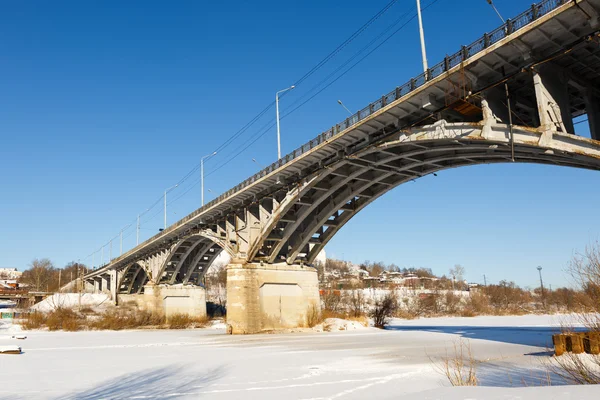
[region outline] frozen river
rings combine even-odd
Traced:
[[[9,337],[14,328],[6,324],[0,327],[0,344],[19,344],[23,349],[23,355],[0,355],[1,388],[0,399],[196,399],[354,399],[504,399],[508,398],[573,399],[600,395],[600,388],[562,386],[514,388],[510,386],[537,386],[547,381],[542,367],[551,338],[560,321],[557,317],[543,316],[516,317],[440,318],[408,321],[394,320],[389,329],[384,331],[369,328],[351,332],[282,334],[243,336],[228,336],[220,329],[175,331],[161,330],[134,331],[52,332],[35,331],[27,333],[28,339],[18,342]],[[447,381],[432,365],[431,359],[444,355],[458,337],[469,338],[475,357],[483,363],[478,367],[479,388],[451,388]]]

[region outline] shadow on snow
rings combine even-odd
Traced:
[[[141,399],[151,399],[176,398],[193,394],[198,397],[202,388],[224,376],[224,367],[215,368],[204,372],[200,375],[188,366],[169,366],[161,368],[130,373],[119,377],[104,381],[89,389],[60,396],[60,399],[94,400],[107,399],[115,400],[136,398]]]

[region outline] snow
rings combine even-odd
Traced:
[[[320,332],[324,331],[327,332],[344,331],[355,330],[367,329],[364,325],[357,321],[348,320],[337,318],[328,318],[323,321],[323,323],[318,325],[314,328],[315,331]]]
[[[95,308],[110,305],[110,296],[106,294],[98,294],[82,293],[81,295],[77,293],[56,293],[31,307],[31,310],[43,312],[49,312],[59,308],[73,308],[77,307],[81,304],[82,307],[90,307]]]
[[[536,387],[545,382],[544,361],[548,359],[547,345],[552,332],[557,330],[562,317],[534,315],[519,317],[436,318],[406,321],[393,319],[388,330],[371,328],[343,331],[237,336],[226,335],[221,322],[208,329],[179,331],[171,330],[55,332],[39,331],[27,332],[28,339],[17,342],[6,333],[12,328],[4,322],[0,327],[1,344],[19,344],[24,354],[1,357],[2,385],[0,399],[188,399],[205,398],[221,400],[247,398],[298,400],[350,399],[413,399],[422,400],[445,399],[574,399],[599,397],[600,387],[564,386],[559,379],[552,379],[553,387]],[[431,362],[444,355],[458,338],[469,338],[475,356],[481,363],[478,367],[479,387],[450,387],[445,377],[437,372]]]

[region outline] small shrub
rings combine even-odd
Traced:
[[[310,328],[312,328],[322,322],[323,322],[323,315],[315,304],[312,304],[309,308],[307,312],[306,325]]]
[[[366,304],[366,300],[362,290],[358,290],[354,289],[356,290],[352,290],[348,297],[347,301],[349,305],[350,315],[354,317],[360,317],[365,315]]]
[[[389,318],[393,316],[396,312],[398,308],[398,303],[396,293],[392,291],[387,294],[381,299],[375,300],[374,306],[369,315],[373,318],[374,326],[383,329],[387,325]]]
[[[469,308],[465,309],[460,312],[460,316],[463,317],[474,317],[478,315],[471,309],[467,309]]]
[[[397,318],[405,319],[407,320],[411,320],[417,318],[419,315],[412,310],[408,309],[405,309],[399,308],[394,315]]]
[[[454,386],[477,386],[476,367],[477,363],[473,356],[469,342],[462,339],[460,339],[454,343],[452,355],[447,353],[445,357],[442,357],[441,362],[435,365],[436,369],[441,373],[446,376],[449,382]]]
[[[46,326],[47,318],[45,314],[37,311],[33,311],[27,315],[22,323],[22,325],[25,330],[29,330],[40,329]]]
[[[175,314],[168,316],[167,321],[168,329],[185,329],[197,327],[202,327],[206,326],[209,320],[208,317],[194,317],[187,314]]]
[[[83,318],[73,310],[68,308],[58,308],[47,315],[46,325],[50,331],[62,330],[67,331],[78,331],[82,329]]]

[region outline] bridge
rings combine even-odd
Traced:
[[[600,0],[545,0],[450,56],[420,75],[392,91],[143,243],[84,277],[100,291],[110,291],[115,299],[130,300],[170,313],[184,310],[195,313],[205,313],[205,295],[201,279],[222,250],[232,257],[227,268],[227,319],[231,333],[253,333],[272,328],[303,325],[311,308],[319,308],[318,279],[312,264],[319,252],[351,218],[378,198],[399,185],[445,169],[489,163],[534,163],[600,170]],[[574,134],[574,117],[588,117],[591,139]],[[411,205],[407,204],[394,211],[400,212]]]

